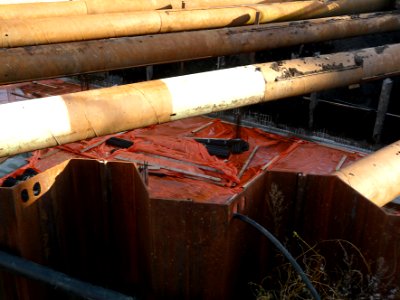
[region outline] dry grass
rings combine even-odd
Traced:
[[[305,241],[296,233],[294,233],[298,255],[297,260],[320,294],[322,299],[349,299],[372,300],[400,299],[399,287],[392,284],[388,268],[381,257],[377,262],[376,271],[373,273],[370,266],[358,248],[348,241],[342,240],[331,240],[312,246]],[[303,282],[296,272],[289,263],[285,263],[284,259],[280,254],[276,254],[276,261],[282,261],[260,284],[250,283],[251,287],[257,300],[290,299],[311,299],[311,296]],[[322,253],[330,253],[328,257]]]
[[[269,193],[270,201],[267,202],[269,210],[269,216],[271,217],[274,228],[273,229],[273,233],[277,236],[278,236],[280,231],[281,231],[282,223],[284,217],[287,213],[288,207],[285,201],[282,191],[280,191],[277,185],[278,184],[272,183],[271,185],[271,189]]]

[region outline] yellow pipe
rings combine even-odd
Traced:
[[[358,161],[335,173],[342,181],[346,183],[359,193],[377,205],[381,207],[400,196],[400,141],[396,142]]]
[[[0,5],[17,4],[37,3],[50,2],[60,2],[73,1],[77,1],[75,0],[0,0]]]
[[[255,24],[257,11],[260,13],[260,23],[278,21],[302,19],[306,17],[320,17],[338,14],[367,12],[386,8],[392,0],[346,0],[328,1],[312,0],[310,1],[301,1],[248,6],[204,9],[195,9],[154,11],[63,17],[20,20],[0,20],[0,47],[4,48],[13,47],[56,43],[128,36],[213,28]]]
[[[92,14],[98,14],[124,12],[143,11],[165,9],[178,9],[182,8],[182,0],[92,0],[83,0],[81,1],[43,2],[33,3],[17,3],[4,5],[0,5],[0,20],[43,18],[65,16],[74,16]],[[225,6],[232,6],[250,4],[270,3],[277,2],[284,2],[289,0],[201,0],[184,0],[185,7],[190,9],[199,8]]]
[[[122,38],[35,46],[31,47],[7,48],[0,49],[0,84],[35,80],[53,77],[119,69],[131,67],[218,56],[258,51],[301,44],[381,32],[400,30],[400,12],[362,14],[355,18],[351,16],[333,17],[296,22],[219,29],[163,34],[151,36],[128,37]]]
[[[87,8],[84,1],[70,1],[66,2],[64,1],[62,2],[51,2],[29,3],[22,3],[14,4],[0,5],[0,20],[28,19],[37,18],[54,17],[76,15],[83,15],[87,14]]]
[[[204,114],[304,94],[357,83],[363,79],[387,73],[394,73],[400,71],[400,43],[381,47],[293,60],[255,65],[202,73],[90,91],[0,105],[0,128],[5,129],[0,131],[0,157],[38,149],[45,148],[98,136]]]

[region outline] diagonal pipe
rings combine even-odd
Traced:
[[[334,173],[340,179],[366,198],[378,206],[381,207],[392,201],[396,198],[400,196],[400,141],[397,142],[385,147],[370,155]]]

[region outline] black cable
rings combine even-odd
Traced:
[[[269,231],[252,219],[248,217],[238,213],[233,213],[233,217],[238,219],[251,225],[254,227],[269,239],[283,254],[289,261],[300,276],[303,281],[309,290],[314,299],[319,300],[321,299],[318,293],[313,285],[309,279],[300,266],[289,252],[276,237],[272,235]]]

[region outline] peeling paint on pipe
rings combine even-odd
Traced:
[[[152,81],[58,96],[0,105],[0,128],[8,128],[0,132],[0,157],[58,145],[94,137],[208,113],[299,95],[357,83],[368,77],[398,72],[400,68],[400,43],[380,47],[300,59],[254,65]]]
[[[400,196],[400,141],[397,142],[385,147],[374,153],[358,161],[335,173],[340,179],[366,198],[378,206],[381,207],[392,201],[396,198]]]
[[[30,47],[8,48],[0,49],[0,84],[4,84],[62,76],[127,68],[132,67],[212,57],[258,51],[301,44],[381,32],[400,30],[400,12],[362,14],[356,17],[350,16],[336,17],[286,23],[251,26],[223,29],[197,31],[146,36],[46,45]]]
[[[99,39],[170,32],[250,25],[255,23],[257,13],[260,13],[260,23],[266,23],[276,21],[294,20],[355,13],[369,12],[387,8],[392,0],[341,0],[331,1],[313,0],[311,1],[301,1],[230,7],[203,9],[170,10],[107,14],[16,20],[0,20],[0,47],[4,48],[45,44]]]

